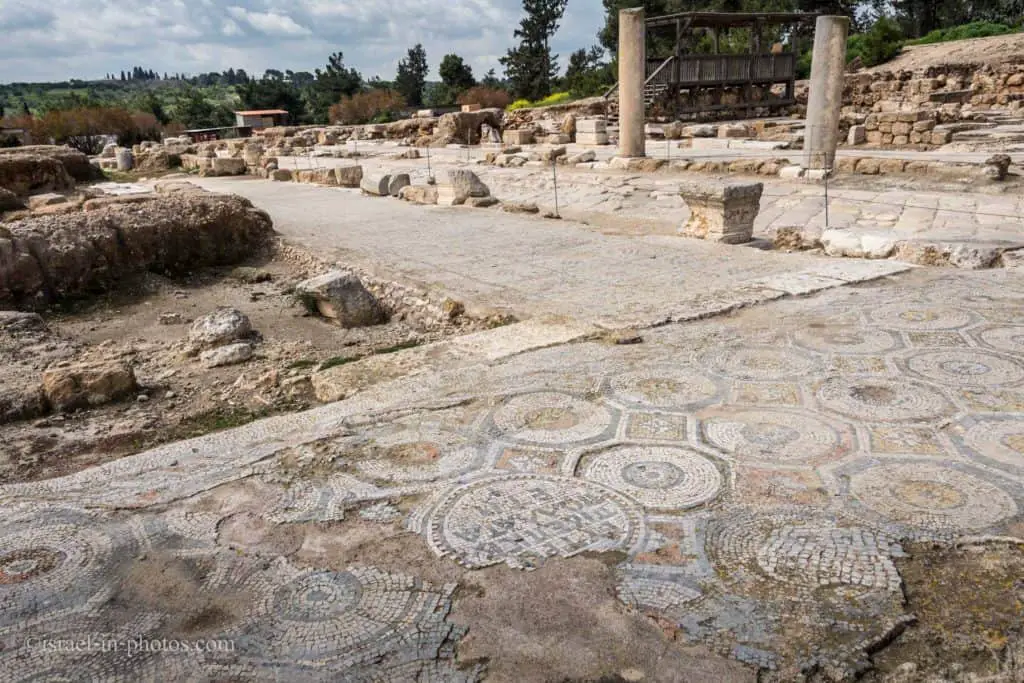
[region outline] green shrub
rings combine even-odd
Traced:
[[[931,44],[959,40],[1008,34],[1018,32],[1019,29],[1003,24],[984,21],[977,21],[971,23],[932,31],[920,38],[907,42],[912,45]]]
[[[535,103],[534,106],[539,107],[550,106],[567,102],[571,100],[572,98],[571,94],[567,92],[558,92],[550,95]]]
[[[506,109],[512,111],[510,110],[514,110],[531,107],[532,105],[529,100],[525,99],[518,99],[509,104]]]
[[[851,35],[847,45],[847,62],[851,61],[859,57],[864,66],[871,67],[888,61],[895,57],[901,50],[904,36],[898,23],[887,17],[880,17],[866,33]]]

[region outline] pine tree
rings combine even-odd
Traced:
[[[423,92],[426,80],[426,76],[429,70],[426,54],[422,44],[418,44],[408,50],[407,58],[399,61],[395,83],[395,87],[409,106],[421,106],[423,102]]]
[[[523,0],[524,17],[513,35],[521,41],[518,46],[509,50],[506,56],[499,60],[503,65],[515,96],[532,100],[538,100],[551,94],[551,85],[558,72],[557,57],[551,54],[549,40],[557,31],[568,0]]]
[[[444,56],[439,67],[439,74],[444,85],[456,94],[472,87],[476,84],[471,67],[465,63],[461,57],[455,54],[449,54]]]

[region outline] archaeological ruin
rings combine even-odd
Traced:
[[[1017,33],[905,49],[890,62],[864,69],[846,58],[854,27],[848,16],[786,12],[652,14],[628,7],[617,14],[616,86],[596,96],[546,106],[415,108],[415,115],[386,123],[258,126],[245,138],[196,140],[188,135],[95,147],[96,155],[45,143],[0,151],[0,681],[634,681],[1019,683],[1024,669],[1024,44]]]

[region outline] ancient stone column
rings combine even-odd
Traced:
[[[804,144],[804,167],[810,169],[832,168],[838,142],[846,59],[846,45],[850,19],[843,16],[819,16],[816,21]]]
[[[619,121],[619,155],[623,157],[645,157],[645,123],[644,82],[646,78],[645,13],[643,8],[621,9],[619,16],[618,73]]]

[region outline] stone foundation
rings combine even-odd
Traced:
[[[680,185],[680,194],[691,211],[690,219],[682,229],[681,235],[730,244],[746,243],[752,240],[753,224],[759,210],[759,203],[763,188],[763,183],[728,183],[724,184],[689,182]]]

